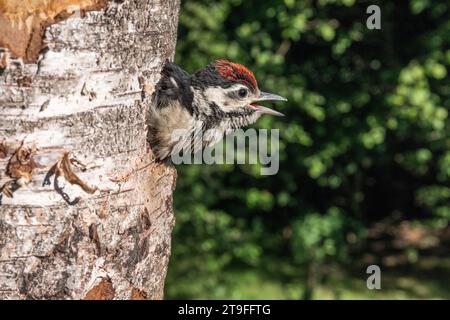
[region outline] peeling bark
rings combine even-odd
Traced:
[[[8,48],[16,58],[21,58],[28,63],[35,62],[41,49],[43,35],[45,27],[63,19],[75,13],[83,14],[88,10],[98,10],[106,5],[106,0],[23,0],[19,1],[15,0],[0,0],[0,29],[2,33],[0,36],[0,47],[4,47]]]
[[[164,60],[174,58],[179,0],[130,0],[109,2],[93,0],[33,1],[34,6],[26,10],[17,6],[11,10],[12,0],[0,0],[0,28],[7,31],[0,39],[0,299],[162,299],[171,244],[171,232],[175,222],[172,206],[172,193],[176,179],[176,170],[168,164],[156,162],[146,142],[146,112],[149,101],[143,98],[142,91],[147,92],[157,83]],[[80,15],[70,15],[66,9],[75,3],[87,11]]]

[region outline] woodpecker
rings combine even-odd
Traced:
[[[148,139],[156,158],[162,160],[167,158],[174,152],[179,152],[184,148],[188,148],[191,153],[216,143],[225,135],[235,130],[254,123],[263,115],[283,116],[283,114],[267,107],[257,104],[261,101],[288,101],[284,97],[274,94],[260,91],[255,77],[252,72],[242,65],[222,59],[209,64],[204,68],[191,75],[173,63],[166,62],[161,73],[161,77],[155,89],[148,117]]]

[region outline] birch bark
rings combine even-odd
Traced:
[[[171,232],[175,222],[172,206],[172,194],[177,174],[171,165],[155,162],[146,141],[145,117],[148,101],[142,98],[142,90],[139,78],[145,79],[147,92],[157,83],[164,60],[174,57],[179,5],[179,0],[136,0],[114,1],[90,0],[38,0],[28,1],[0,0],[0,115],[0,299],[161,299],[171,248]]]

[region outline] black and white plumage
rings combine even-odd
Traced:
[[[162,70],[161,78],[156,87],[150,112],[148,117],[149,141],[153,151],[158,159],[165,159],[175,152],[179,153],[182,149],[194,152],[218,142],[224,135],[236,129],[244,127],[253,123],[263,114],[269,114],[279,116],[283,114],[266,107],[260,106],[256,102],[266,100],[287,100],[280,96],[260,91],[255,78],[251,72],[242,65],[223,60],[219,60],[190,75],[175,64],[167,62]]]

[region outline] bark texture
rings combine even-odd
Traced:
[[[158,80],[163,63],[174,56],[179,5],[179,0],[71,1],[33,0],[33,6],[25,10],[12,6],[10,0],[0,0],[0,24],[7,33],[0,35],[0,204],[0,299],[162,299],[171,245],[171,232],[175,222],[172,206],[172,192],[175,185],[176,171],[172,166],[154,161],[153,154],[146,144],[145,116],[149,101],[142,98],[142,87],[149,93]]]

